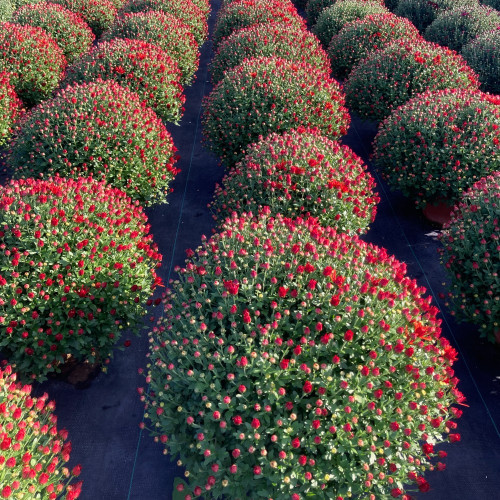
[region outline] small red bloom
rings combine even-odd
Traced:
[[[251,322],[251,318],[250,313],[248,309],[245,309],[243,312],[243,322],[247,324]]]
[[[236,295],[238,294],[239,286],[239,282],[236,280],[232,280],[228,281],[224,280],[224,286],[227,291],[232,295]]]
[[[312,392],[313,388],[313,387],[310,381],[306,381],[304,384],[303,389],[304,393],[308,393]]]
[[[38,480],[39,484],[41,484],[42,485],[47,483],[49,479],[49,475],[47,473],[43,473],[39,476]]]
[[[432,444],[428,443],[424,443],[422,446],[422,449],[424,453],[428,456],[432,453],[434,453],[434,447]]]
[[[421,477],[417,477],[416,481],[419,489],[419,491],[424,493],[429,491],[430,490],[430,486],[428,482],[422,477],[420,476]]]

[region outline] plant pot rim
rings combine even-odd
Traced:
[[[422,212],[424,216],[429,221],[437,225],[441,228],[445,225],[450,221],[452,212],[456,203],[446,198],[439,198],[435,200],[430,202],[429,202],[423,207]]]

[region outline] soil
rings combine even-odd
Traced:
[[[48,376],[51,378],[69,383],[78,389],[87,389],[100,372],[103,364],[98,360],[92,364],[87,360],[83,361],[79,361],[70,355],[68,355],[65,363],[60,365],[58,373],[53,373]]]

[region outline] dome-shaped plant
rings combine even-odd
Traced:
[[[169,0],[125,0],[122,4],[125,4],[122,12],[136,12],[159,11],[171,12],[168,8],[167,4],[172,2]],[[210,0],[191,0],[191,3],[197,6],[196,15],[199,15],[198,9],[203,15],[203,17],[208,18],[211,10]]]
[[[90,175],[108,180],[113,186],[123,190],[132,198],[146,205],[166,202],[169,186],[176,172],[174,165],[175,148],[170,135],[157,115],[134,93],[112,81],[98,81],[61,89],[54,98],[40,105],[27,114],[17,129],[7,161],[17,177],[33,177],[57,174],[64,177],[75,177]]]
[[[431,1],[427,0],[399,0],[395,9],[394,8],[394,13],[399,16],[405,17],[411,21],[422,34],[426,29],[436,18],[441,12],[448,10],[456,6],[468,6],[479,3],[475,0],[435,0]]]
[[[11,134],[13,126],[23,112],[23,106],[14,89],[10,82],[9,74],[5,73],[0,73],[0,147],[2,147],[9,138]]]
[[[426,30],[424,35],[427,40],[440,44],[458,52],[462,50],[463,46],[485,32],[495,29],[500,29],[500,12],[484,6],[472,4],[466,7],[459,7],[440,13],[433,22]]]
[[[459,55],[448,49],[424,40],[413,39],[396,41],[380,51],[373,52],[354,67],[344,85],[348,107],[362,116],[363,118],[381,120],[385,118],[395,109],[415,96],[428,90],[440,90],[448,88],[467,89],[477,89],[479,85],[478,77]]]
[[[189,27],[197,43],[201,45],[205,42],[208,36],[208,27],[206,14],[191,0],[129,0],[122,9],[122,13],[135,13],[151,11],[158,11],[170,14],[176,17]]]
[[[335,4],[338,0],[308,0],[305,8],[306,18],[309,26],[313,26],[315,25],[320,14],[326,9],[330,7]]]
[[[43,29],[57,42],[68,62],[71,62],[90,49],[95,37],[92,31],[80,15],[73,12],[58,4],[44,2],[32,5],[27,5],[17,10],[13,16],[13,21],[19,24],[26,25],[36,26]]]
[[[443,244],[441,260],[448,271],[451,279],[450,304],[454,313],[461,319],[478,325],[482,336],[486,337],[491,341],[500,342],[500,178],[500,171],[495,171],[491,176],[481,179],[470,190],[465,193],[453,212],[449,223],[445,227],[439,238]]]
[[[279,0],[236,0],[222,7],[217,14],[216,25],[211,39],[216,49],[222,40],[237,30],[258,24],[270,22],[281,22],[293,25],[300,28],[305,28],[305,23],[298,13],[295,7],[289,2],[284,3]]]
[[[10,0],[3,0],[0,4],[0,22],[10,21],[14,10],[12,4]]]
[[[337,84],[326,74],[307,64],[291,62],[278,58],[263,58],[246,59],[242,64],[226,72],[223,78],[205,101],[204,124],[204,133],[213,151],[228,164],[232,165],[243,158],[247,145],[272,132],[282,132],[299,126],[318,127],[320,132],[329,138],[338,138],[346,133],[350,118],[344,106],[344,98]]]
[[[479,79],[481,83],[481,89],[490,93],[500,94],[500,30],[494,30],[489,32],[483,33],[463,47],[462,51],[462,55],[471,68],[478,73]]]
[[[174,456],[178,454],[188,472],[189,494],[211,498],[273,498],[278,500],[316,498],[387,498],[403,496],[405,489],[427,491],[430,485],[421,474],[428,468],[444,469],[442,462],[432,463],[447,454],[434,448],[439,442],[459,440],[454,419],[462,413],[452,405],[463,400],[451,367],[457,353],[441,335],[436,309],[422,294],[425,290],[407,277],[405,265],[380,248],[304,221],[262,216],[259,221],[234,218],[187,260],[165,298],[165,314],[151,334],[150,366],[148,375],[147,416],[157,438]]]
[[[120,9],[126,2],[128,0],[110,0],[112,4],[113,4],[116,9]]]
[[[10,363],[16,363],[19,373],[42,380],[48,373],[57,371],[68,355],[77,360],[104,360],[120,337],[123,327],[136,329],[145,311],[144,306],[157,282],[155,270],[160,264],[161,258],[149,232],[146,216],[141,207],[116,188],[89,178],[70,179],[50,178],[46,180],[29,179],[16,181],[0,188],[0,241],[3,248],[0,257],[0,319],[3,324],[0,345]]]
[[[81,15],[86,23],[88,24],[96,36],[100,36],[104,30],[106,30],[110,26],[117,14],[117,10],[112,1],[110,0],[50,0],[54,3],[59,4],[76,13]]]
[[[10,0],[10,4],[11,3],[14,10],[16,10],[26,5],[31,4],[35,4],[45,1],[43,0]]]
[[[178,123],[182,115],[185,98],[180,81],[182,75],[176,62],[169,57],[160,47],[140,40],[120,39],[114,39],[108,42],[102,42],[68,68],[63,85],[92,81],[98,78],[105,80],[113,80],[134,92],[165,121]]]
[[[1,438],[2,460],[2,483],[0,487],[0,495],[2,499],[27,498],[26,492],[33,498],[41,498],[54,499],[63,497],[67,500],[74,500],[80,495],[82,482],[70,484],[70,481],[80,474],[81,469],[80,465],[74,466],[70,474],[66,464],[70,458],[71,444],[67,439],[69,433],[64,429],[57,429],[57,416],[53,413],[55,409],[55,401],[49,401],[47,392],[37,398],[31,396],[32,386],[17,381],[17,374],[12,372],[12,367],[8,365],[0,368],[0,404],[2,428]]]
[[[287,60],[308,63],[327,73],[330,71],[330,64],[327,55],[318,42],[317,38],[308,31],[301,28],[283,23],[263,23],[238,30],[223,40],[219,45],[211,64],[212,81],[216,83],[221,80],[225,71],[242,63],[244,59],[248,58],[265,56],[270,57],[280,57]]]
[[[394,189],[399,189],[407,196],[416,201],[418,207],[445,197],[450,202],[458,201],[462,193],[485,175],[500,169],[500,100],[478,91],[471,91],[451,89],[438,92],[430,92],[416,97],[392,113],[380,126],[379,131],[374,141],[374,160]]]
[[[323,11],[318,18],[317,22],[313,28],[313,31],[319,39],[325,48],[328,48],[333,37],[338,34],[343,27],[348,23],[357,19],[362,19],[369,15],[389,13],[388,9],[382,4],[376,1],[341,0]]]
[[[167,4],[172,2],[168,0],[125,0],[123,8],[121,12],[147,12],[151,10],[169,12]],[[210,0],[192,0],[190,2],[197,6],[196,15],[203,14],[203,17],[208,18],[211,10]]]
[[[181,82],[184,86],[192,83],[199,64],[199,55],[197,43],[189,27],[173,15],[151,11],[144,13],[130,14],[117,18],[110,28],[102,35],[102,40],[107,41],[117,38],[140,40],[156,45],[162,49],[172,60],[176,61],[182,74]]]
[[[372,52],[383,48],[396,40],[403,38],[409,39],[420,38],[420,34],[413,24],[406,19],[389,13],[382,13],[368,16],[351,22],[345,25],[338,34],[333,37],[328,49],[328,54],[331,60],[332,71],[335,76],[342,79],[346,78],[354,66],[361,60],[366,57]]]
[[[5,72],[10,73],[10,81],[19,97],[29,106],[36,104],[50,97],[62,78],[64,69],[67,63],[62,51],[54,40],[43,29],[30,26],[23,26],[12,23],[0,23],[0,73]]]
[[[353,234],[366,232],[370,223],[375,219],[378,196],[374,193],[375,183],[361,159],[349,148],[322,136],[316,131],[299,128],[282,134],[271,134],[249,147],[246,156],[224,178],[221,186],[217,185],[212,209],[221,221],[235,211],[239,213],[250,212],[257,215],[261,207],[269,206],[273,214],[281,214],[287,217],[310,216],[316,217],[323,226],[335,227],[338,231]]]

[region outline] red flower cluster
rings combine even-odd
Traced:
[[[44,29],[57,43],[62,50],[64,55],[69,63],[76,59],[81,55],[89,50],[93,42],[95,37],[91,29],[81,16],[56,3],[49,3],[44,2],[35,4],[28,4],[14,12],[13,21],[20,24],[35,26]]]
[[[365,118],[380,120],[385,118],[395,109],[417,95],[427,91],[451,88],[462,89],[477,89],[479,85],[477,76],[472,69],[468,67],[463,58],[453,51],[423,40],[416,39],[395,41],[384,49],[372,53],[353,69],[345,83],[346,101],[350,109],[354,110]]]
[[[438,14],[435,20],[426,29],[424,35],[427,40],[434,42],[447,47],[452,50],[460,52],[465,44],[473,40],[479,35],[486,33],[493,30],[498,30],[500,26],[500,12],[480,3],[468,2],[463,4],[455,6],[454,8],[444,10]]]
[[[346,78],[354,66],[374,51],[382,49],[394,41],[400,39],[408,40],[421,38],[417,28],[407,20],[389,13],[369,15],[361,19],[345,24],[338,34],[333,37],[328,48],[328,54],[331,59],[333,74],[342,79]]]
[[[0,23],[0,72],[10,72],[10,81],[18,96],[29,106],[36,104],[49,97],[60,82],[67,63],[62,51],[54,40],[43,29],[30,26],[23,26],[12,23]]]
[[[255,57],[279,57],[283,59],[298,62],[307,63],[317,68],[321,72],[328,74],[330,70],[330,65],[327,55],[318,42],[317,38],[302,27],[280,23],[269,22],[255,25],[235,31],[224,39],[220,44],[210,66],[213,84],[218,83],[222,78],[226,70],[233,68],[242,63],[244,59]]]
[[[263,213],[258,219],[234,216],[189,259],[165,299],[165,316],[153,330],[150,368],[151,394],[147,399],[148,415],[173,454],[179,453],[190,474],[193,491],[234,498],[247,490],[250,476],[254,495],[288,497],[298,490],[319,495],[325,489],[338,493],[349,490],[355,496],[401,494],[397,484],[413,482],[422,492],[429,488],[420,471],[444,465],[432,465],[434,459],[446,456],[434,444],[446,440],[446,431],[454,428],[461,411],[450,405],[463,400],[452,367],[457,353],[441,335],[437,312],[416,282],[406,277],[406,266],[387,254],[385,250],[317,225],[315,220],[271,218]],[[457,441],[460,436],[451,434],[448,440]]]
[[[151,11],[144,13],[129,14],[117,18],[107,31],[103,35],[102,39],[108,41],[117,38],[139,40],[155,45],[162,49],[168,57],[177,62],[182,74],[181,83],[185,85],[191,84],[198,68],[199,58],[198,45],[189,27],[173,15],[160,12]]]
[[[49,401],[46,393],[38,399],[31,396],[31,385],[23,385],[17,381],[10,365],[0,369],[0,416],[2,423],[0,430],[0,466],[2,470],[2,483],[0,487],[0,497],[4,499],[15,499],[20,494],[49,499],[63,498],[67,500],[74,500],[80,496],[82,482],[71,483],[72,479],[80,474],[81,466],[75,466],[70,473],[65,464],[70,459],[71,443],[67,440],[68,432],[57,428],[57,418],[53,413],[55,406],[54,401]]]
[[[159,11],[171,12],[168,9],[167,2],[163,0],[125,0],[125,5],[122,12],[136,12]],[[204,17],[207,19],[211,11],[210,0],[191,0],[191,3],[195,5],[202,12]],[[196,12],[197,16],[198,12]]]
[[[22,374],[42,379],[70,354],[77,359],[104,359],[119,338],[123,325],[135,327],[144,312],[143,305],[157,283],[155,271],[161,260],[146,223],[146,217],[141,208],[118,190],[89,179],[57,179],[13,181],[8,186],[0,186],[0,281],[0,323],[4,332],[0,340],[0,346]]]
[[[427,92],[414,98],[393,112],[380,126],[379,131],[374,140],[374,155],[375,161],[392,187],[399,190],[416,202],[417,206],[422,207],[427,203],[444,198],[452,202],[458,201],[462,193],[484,176],[500,169],[500,157],[498,153],[500,141],[500,107],[490,100],[492,96],[478,91],[450,89],[437,92]]]
[[[117,10],[114,3],[121,0],[51,0],[51,2],[59,4],[71,11],[80,15],[92,30],[94,34],[98,37],[111,25],[117,14]]]
[[[308,0],[305,11],[308,23],[312,27],[317,24],[321,15],[326,11],[330,10],[337,3],[336,0]],[[361,4],[366,3],[368,0],[356,0]],[[378,0],[378,4],[384,6],[384,0]],[[344,21],[348,23],[348,20]]]
[[[328,48],[333,37],[339,33],[344,26],[353,21],[364,18],[371,15],[384,14],[389,14],[389,10],[384,4],[384,2],[379,2],[375,0],[368,0],[364,1],[356,0],[344,0],[340,2],[337,2],[321,11],[316,23],[313,28],[313,31],[319,39],[325,48]]]
[[[323,137],[318,131],[299,128],[282,134],[271,134],[259,142],[248,147],[246,156],[224,178],[221,185],[216,186],[215,199],[211,206],[217,216],[223,219],[234,211],[239,213],[250,212],[256,215],[263,206],[269,206],[272,212],[291,217],[310,215],[317,218],[322,225],[336,227],[338,231],[353,234],[366,232],[369,223],[374,221],[379,197],[374,193],[375,183],[362,161],[347,147]]]
[[[120,9],[125,4],[127,0],[110,0],[112,4],[113,4],[116,9]]]
[[[262,135],[289,130],[298,126],[317,127],[322,134],[330,138],[336,138],[345,134],[350,120],[349,114],[344,106],[344,97],[336,83],[323,72],[308,64],[276,58],[259,57],[245,60],[242,64],[226,72],[224,77],[205,101],[204,122],[204,133],[210,144],[212,150],[230,165],[242,159],[247,145],[257,140]]]
[[[190,0],[129,0],[121,10],[121,14],[154,11],[170,14],[174,16],[188,26],[198,45],[202,45],[208,38],[208,27],[207,18],[209,11],[206,4],[203,0],[197,0],[197,2]]]
[[[54,174],[76,178],[83,175],[92,175],[109,180],[114,186],[123,190],[131,197],[147,205],[165,201],[169,190],[169,185],[177,171],[174,165],[175,148],[170,135],[157,115],[134,93],[112,81],[98,80],[60,90],[55,97],[33,109],[18,127],[7,162],[18,177]]]
[[[68,68],[63,85],[92,81],[98,78],[105,80],[114,80],[122,86],[137,94],[162,120],[178,124],[181,117],[185,98],[180,81],[182,77],[177,62],[158,46],[140,40],[118,39],[98,44],[90,53],[83,56]]]
[[[216,49],[224,38],[230,35],[237,30],[258,24],[262,24],[272,22],[278,22],[282,25],[292,25],[296,27],[305,29],[305,23],[298,13],[296,9],[289,0],[234,0],[222,7],[219,11],[217,15],[216,25],[212,37],[212,41]]]
[[[486,336],[489,340],[498,342],[500,338],[500,304],[498,286],[498,271],[500,259],[500,171],[496,170],[492,175],[480,180],[464,193],[460,201],[453,211],[450,222],[446,225],[440,238],[443,246],[441,259],[451,278],[450,305],[456,315],[460,318],[478,325],[482,336]]]
[[[0,148],[8,140],[11,134],[13,126],[20,117],[23,112],[23,105],[10,82],[10,75],[4,72],[0,74]]]

